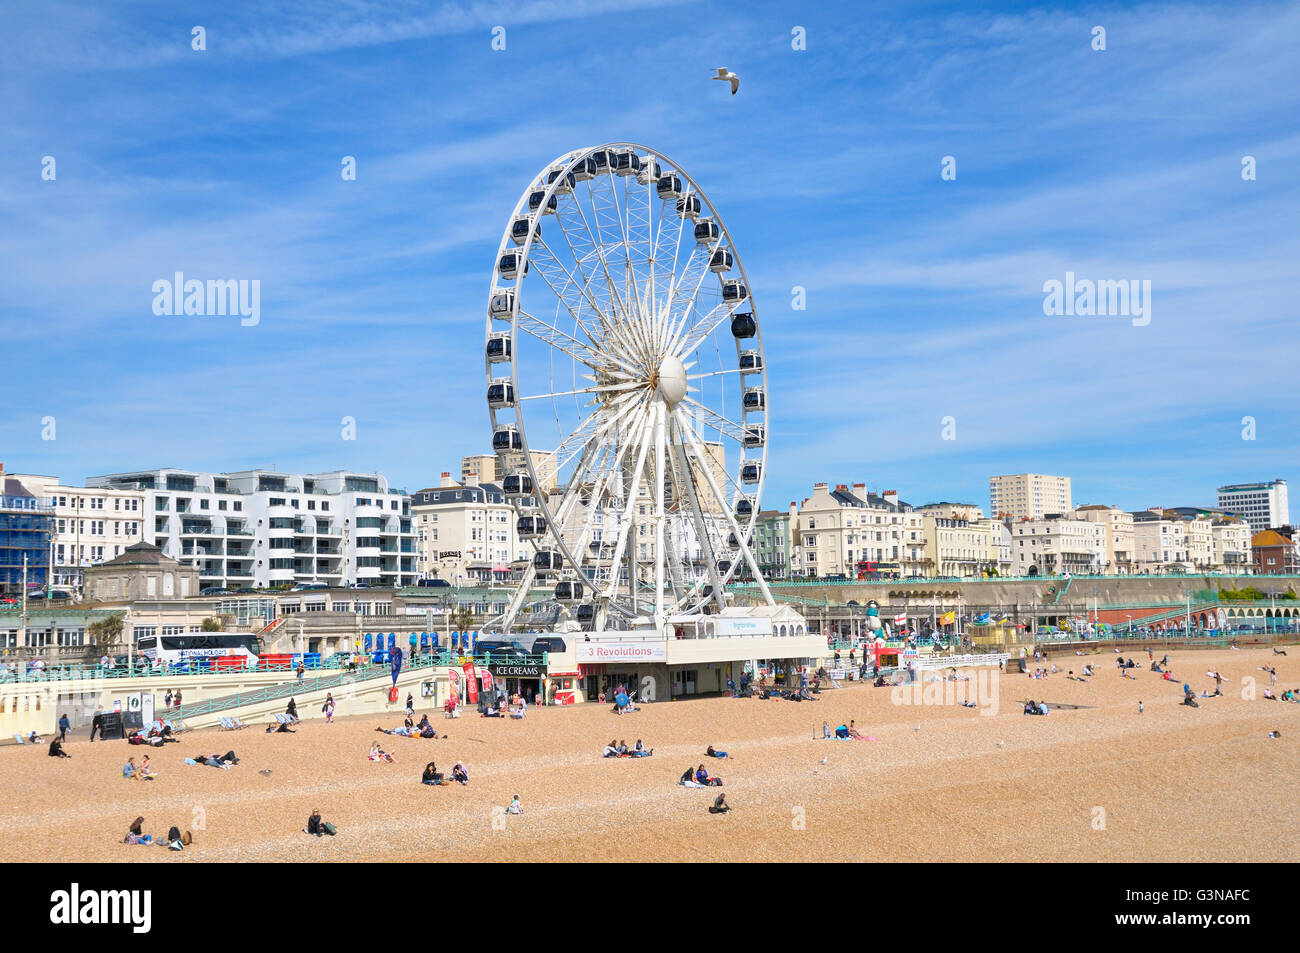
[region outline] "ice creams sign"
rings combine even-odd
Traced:
[[[577,662],[584,663],[625,662],[643,662],[650,663],[666,661],[666,644],[662,641],[626,641],[603,640],[589,642],[585,641],[577,643]]]

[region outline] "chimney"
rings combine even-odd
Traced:
[[[848,489],[847,485],[841,484],[837,484],[836,491],[847,491]]]
[[[828,488],[828,484],[824,482],[814,483],[814,491],[819,490],[824,490]]]
[[[453,485],[453,482],[450,478],[450,473],[445,471],[440,474],[440,487],[447,487]]]
[[[898,495],[897,490],[886,490],[881,494],[884,499],[891,504],[897,504],[898,500]]]
[[[866,486],[865,483],[856,483],[852,485],[854,492],[859,493],[865,495]]]

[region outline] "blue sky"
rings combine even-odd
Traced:
[[[619,139],[649,143],[684,166],[721,210],[754,285],[770,371],[773,435],[764,505],[783,507],[822,480],[897,489],[907,501],[969,500],[987,507],[989,474],[1028,471],[1072,475],[1076,501],[1139,507],[1212,502],[1217,484],[1299,475],[1300,127],[1300,6],[1279,4],[996,5],[682,4],[608,0],[424,4],[354,0],[344,3],[228,2],[198,13],[167,3],[7,5],[0,15],[0,316],[4,329],[0,456],[9,471],[57,473],[66,481],[137,467],[379,471],[413,491],[490,445],[482,369],[483,316],[496,245],[517,196],[540,167],[565,150]],[[261,279],[261,321],[153,315],[151,283],[179,271],[190,277]],[[1069,271],[1086,278],[1152,280],[1152,323],[1139,328],[1123,317],[1044,316],[1042,284]],[[722,64],[742,75],[739,96],[708,78]],[[357,157],[357,181],[341,180],[341,156]],[[192,26],[206,27],[207,51],[190,49]],[[492,26],[506,26],[506,51],[491,50]],[[1258,180],[1242,181],[1244,155],[1256,157]],[[791,309],[793,286],[807,288],[807,310]],[[807,50],[791,50],[792,27],[806,28]],[[957,179],[941,180],[941,158],[956,158]],[[342,417],[356,418],[356,440],[340,439]],[[1106,27],[1106,51],[1091,49],[1093,26]],[[57,160],[55,181],[40,178],[45,155]],[[1255,417],[1256,440],[1242,440],[1242,417]],[[57,439],[42,440],[43,417],[55,417]],[[950,415],[957,439],[941,439]]]

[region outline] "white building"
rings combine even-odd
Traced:
[[[867,493],[865,484],[839,485],[832,491],[826,483],[815,483],[813,495],[799,505],[790,507],[790,534],[793,545],[790,562],[795,573],[811,577],[843,576],[855,578],[859,562],[875,563],[882,568],[893,567],[900,575],[907,576],[923,573],[925,556],[924,518],[892,490],[879,495]]]
[[[1185,570],[1190,568],[1187,534],[1188,522],[1175,517],[1166,517],[1161,509],[1133,513],[1135,549],[1139,571],[1156,573],[1174,570]]]
[[[1106,528],[1102,523],[1056,515],[1041,520],[1025,520],[1012,524],[1017,575],[1089,574],[1102,572],[1106,560]]]
[[[440,486],[421,489],[411,496],[411,506],[418,543],[420,576],[442,579],[454,585],[508,582],[512,563],[532,559],[532,547],[517,537],[515,512],[501,488],[495,484],[465,485],[455,483],[444,471]]]
[[[1247,521],[1253,531],[1257,532],[1290,524],[1287,488],[1285,480],[1277,479],[1272,482],[1221,486],[1217,492],[1218,507]]]
[[[1106,550],[1103,571],[1112,574],[1127,574],[1133,571],[1135,554],[1134,519],[1132,514],[1117,507],[1093,504],[1079,507],[1070,513],[1071,517],[1098,523],[1105,527]]]
[[[1023,519],[1041,519],[1050,514],[1064,514],[1072,509],[1071,481],[1069,477],[1024,473],[990,477],[990,515],[995,518],[1010,518],[1013,522]]]
[[[1251,529],[1248,523],[1243,520],[1235,519],[1217,518],[1212,521],[1211,529],[1214,543],[1214,567],[1231,571],[1236,570],[1249,570],[1252,564]]]
[[[83,584],[83,569],[117,558],[131,545],[145,539],[144,496],[142,491],[64,486],[57,477],[31,474],[11,474],[26,490],[35,496],[49,499],[53,505],[54,527],[51,544],[52,586],[80,591]]]
[[[291,474],[267,469],[218,474],[166,468],[113,474],[87,479],[87,486],[136,491],[143,494],[143,536],[173,558],[197,566],[203,587],[256,588],[315,581],[335,585],[409,585],[417,578],[416,534],[411,522],[409,496],[389,487],[383,475],[338,471],[315,474]]]

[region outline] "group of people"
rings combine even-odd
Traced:
[[[173,826],[169,829],[166,839],[155,840],[152,835],[143,833],[144,817],[138,816],[129,827],[123,842],[129,845],[153,845],[164,846],[174,851],[180,851],[192,844],[193,840],[191,832],[187,831],[182,834],[178,826]]]
[[[1024,702],[1023,715],[1032,715],[1047,716],[1049,708],[1045,702],[1036,702],[1031,699]]]
[[[603,756],[607,758],[616,757],[648,757],[653,755],[653,748],[648,749],[644,747],[642,740],[638,738],[633,747],[629,749],[625,741],[621,740],[616,742],[612,740],[604,747]]]
[[[700,764],[697,769],[685,769],[678,783],[683,786],[697,788],[716,786],[722,786],[722,779],[717,776],[710,775],[704,765]]]
[[[870,740],[856,729],[855,721],[851,719],[848,724],[839,724],[833,731],[827,722],[823,722],[822,731],[823,740]]]
[[[139,766],[135,762],[134,757],[129,757],[127,762],[122,769],[122,777],[127,780],[140,780],[145,781],[154,780],[157,776],[150,764],[149,755],[144,755]]]
[[[438,771],[435,762],[431,761],[426,766],[423,772],[421,780],[423,784],[438,786],[438,785],[449,784],[454,781],[467,786],[469,778],[467,768],[463,762],[456,762],[452,770],[452,775],[450,779],[445,778],[444,774]]]

